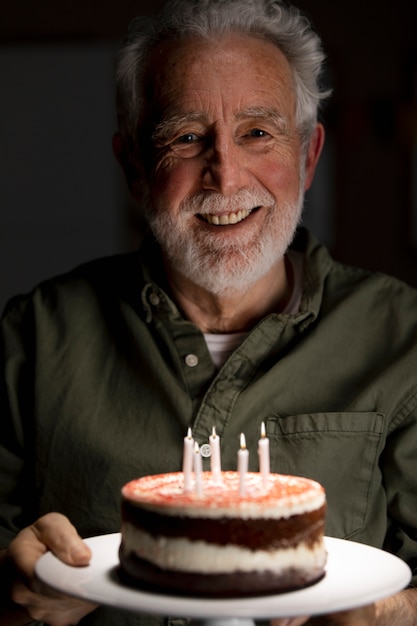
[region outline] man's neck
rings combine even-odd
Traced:
[[[291,295],[293,284],[291,264],[284,258],[245,292],[229,292],[223,296],[213,295],[174,271],[168,272],[168,278],[173,298],[185,317],[206,333],[227,333],[247,331],[265,316],[274,312],[278,313],[284,309]]]

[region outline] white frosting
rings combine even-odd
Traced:
[[[124,522],[122,532],[124,545],[123,549],[125,554],[133,553],[140,558],[144,559],[163,569],[210,574],[242,572],[259,572],[268,571],[278,574],[289,568],[294,568],[311,574],[322,570],[326,561],[326,550],[322,541],[318,542],[311,546],[302,543],[294,548],[280,549],[268,551],[260,550],[251,550],[242,546],[231,545],[221,546],[201,541],[193,541],[183,538],[154,537],[136,528],[132,524]]]
[[[137,502],[140,507],[168,516],[184,516],[194,518],[204,518],[237,517],[241,519],[284,518],[313,511],[322,507],[326,501],[324,489],[317,482],[303,478],[274,474],[270,474],[268,486],[264,487],[260,473],[247,473],[246,478],[246,493],[244,497],[239,496],[239,474],[235,472],[223,472],[221,484],[212,481],[211,472],[204,472],[202,494],[198,495],[193,492],[184,494],[182,473],[177,473],[144,477],[130,483],[123,488],[123,496],[133,503]]]

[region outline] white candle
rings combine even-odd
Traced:
[[[261,430],[261,437],[258,441],[259,467],[262,477],[262,481],[265,488],[268,482],[270,470],[269,440],[266,436],[265,424],[262,421]]]
[[[193,467],[194,445],[191,428],[188,428],[187,436],[184,438],[183,455],[183,468],[184,492],[191,491],[192,487],[192,473]]]
[[[221,482],[221,464],[220,443],[220,439],[216,432],[215,428],[213,425],[212,433],[209,438],[209,442],[211,447],[211,453],[210,464],[213,481],[217,483]]]
[[[194,452],[193,457],[194,461],[193,463],[194,469],[195,487],[195,491],[198,496],[202,495],[202,460],[199,446],[197,442],[195,442]]]
[[[246,492],[246,474],[248,470],[249,452],[246,447],[245,435],[241,432],[240,439],[240,448],[238,452],[238,462],[239,484],[239,495],[244,496]]]

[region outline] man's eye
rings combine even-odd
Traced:
[[[199,140],[199,138],[196,134],[192,133],[188,133],[179,137],[176,141],[176,143],[185,144],[191,144]]]
[[[189,132],[179,136],[171,142],[170,147],[171,152],[182,158],[189,158],[197,156],[204,150],[205,143],[204,136]]]
[[[252,129],[249,133],[248,132],[249,136],[257,138],[263,138],[268,136],[270,134],[265,131],[261,129],[257,128],[254,129]]]

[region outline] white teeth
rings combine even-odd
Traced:
[[[249,210],[240,210],[237,212],[233,212],[229,214],[213,215],[215,214],[206,214],[202,216],[208,223],[215,225],[229,225],[236,224],[247,218],[251,211]]]

